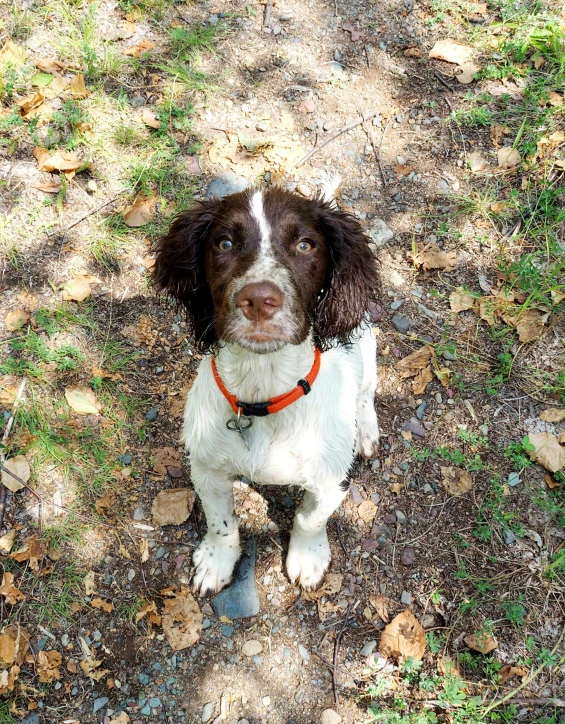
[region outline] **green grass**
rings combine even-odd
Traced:
[[[67,563],[64,567],[56,565],[54,571],[42,578],[42,585],[38,597],[30,599],[29,606],[37,623],[48,626],[55,622],[60,624],[72,617],[72,604],[81,603],[84,572],[79,569],[76,563]]]

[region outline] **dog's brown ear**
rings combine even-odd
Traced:
[[[319,202],[318,211],[318,220],[321,231],[328,245],[330,260],[324,290],[313,311],[313,331],[316,342],[323,349],[336,342],[343,343],[349,342],[355,329],[366,319],[370,303],[376,299],[379,291],[379,282],[376,259],[367,239],[357,221],[351,216],[323,202]]]
[[[199,351],[207,351],[217,340],[214,324],[214,308],[205,275],[203,254],[205,241],[211,224],[214,220],[213,202],[204,202],[193,209],[179,214],[172,223],[166,236],[159,239],[155,247],[156,261],[153,270],[153,282],[157,289],[170,295],[185,309],[188,323]]]

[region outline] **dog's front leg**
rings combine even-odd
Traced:
[[[194,580],[194,589],[202,595],[208,592],[217,592],[230,582],[235,565],[241,553],[237,520],[234,513],[233,480],[224,474],[209,469],[196,458],[191,455],[191,471],[194,487],[202,503],[207,523],[207,532],[199,547],[194,551],[193,560],[196,569]]]
[[[307,590],[316,589],[321,583],[324,575],[330,563],[331,555],[326,528],[328,518],[337,509],[347,493],[347,487],[345,491],[341,479],[325,481],[320,485],[313,485],[305,493],[304,500],[296,515],[290,541],[286,565],[289,578]]]

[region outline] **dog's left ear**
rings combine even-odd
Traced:
[[[370,303],[377,299],[379,284],[376,259],[367,239],[358,223],[352,216],[321,201],[318,207],[318,223],[328,246],[330,259],[323,292],[313,311],[313,332],[317,343],[323,348],[335,341],[346,343],[351,340],[351,334],[363,321],[367,316]]]

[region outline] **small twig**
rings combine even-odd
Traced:
[[[326,145],[348,131],[353,129],[370,119],[379,114],[379,109],[363,115],[360,119],[345,126],[332,134],[318,145],[313,148],[301,159],[295,164],[295,168],[299,168]]]
[[[383,185],[386,189],[387,183],[384,174],[382,163],[382,147],[384,143],[385,137],[389,126],[392,121],[392,117],[388,119],[388,120],[385,126],[377,151],[377,161],[379,168]]]
[[[335,522],[335,523],[338,539],[338,540],[345,555],[346,557],[350,556],[342,540],[341,534],[341,530],[339,522],[336,517]]]
[[[267,0],[264,17],[263,27],[270,28],[271,24],[272,9],[273,5],[273,0]]]
[[[334,667],[332,663],[323,656],[317,652],[313,651],[314,655],[318,657],[322,662],[326,664],[331,671],[333,671]]]
[[[98,212],[117,199],[120,195],[126,191],[126,189],[123,189],[100,205],[91,210],[87,212],[82,216],[78,219],[63,229],[58,229],[47,234],[48,237],[58,234],[64,234],[86,219]]]
[[[510,698],[506,703],[510,704],[525,705],[534,705],[545,706],[547,705],[556,707],[565,708],[565,699],[545,697],[535,697],[519,698]]]
[[[367,47],[367,45],[364,45],[364,50],[367,66],[370,70],[371,67],[369,55]]]
[[[441,75],[438,71],[434,71],[434,76],[439,80],[441,84],[449,90],[449,91],[454,92],[454,91],[453,87],[448,84],[447,82]]]
[[[23,398],[23,394],[27,383],[27,378],[23,378],[14,401],[13,408],[1,441],[3,447],[0,450],[0,463],[5,462],[4,446],[10,434],[14,421],[17,408]],[[8,488],[1,484],[0,485],[0,532],[2,529],[7,499]]]
[[[335,641],[333,659],[332,682],[333,686],[334,702],[337,706],[338,702],[338,658],[341,639],[348,622],[350,612],[352,607],[350,602],[346,610],[345,618]]]

